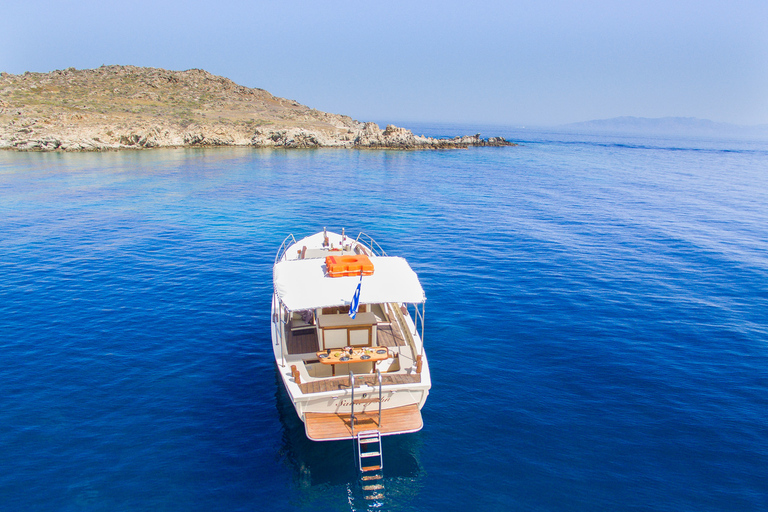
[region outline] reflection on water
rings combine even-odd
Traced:
[[[366,499],[357,468],[353,441],[313,442],[306,437],[303,422],[299,419],[276,370],[275,372],[275,400],[282,428],[281,458],[291,471],[294,484],[293,498],[301,508],[314,509],[317,505],[331,503],[340,504],[347,501],[351,510],[379,509],[386,510],[409,510],[421,489],[425,472],[420,463],[419,451],[422,444],[422,433],[382,437],[382,445],[384,460],[382,488],[377,499]]]

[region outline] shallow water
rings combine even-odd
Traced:
[[[11,510],[361,510],[372,505],[381,510],[766,510],[768,496],[768,144],[759,142],[586,136],[510,130],[501,134],[525,142],[521,147],[417,152],[322,150],[183,149],[93,154],[0,153],[0,469],[0,508]],[[364,501],[357,486],[351,442],[308,442],[275,373],[268,334],[271,268],[278,245],[289,232],[301,237],[324,228],[371,233],[389,254],[405,256],[419,274],[428,297],[426,341],[433,381],[421,433],[384,439],[385,491],[378,504]],[[431,127],[435,136],[454,128]]]

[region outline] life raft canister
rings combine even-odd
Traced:
[[[343,256],[327,256],[325,261],[328,273],[330,277],[358,276],[362,275],[367,276],[374,274],[374,266],[367,255],[345,255]]]

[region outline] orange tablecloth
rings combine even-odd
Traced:
[[[326,351],[317,352],[317,356],[321,363],[326,364],[346,364],[360,362],[374,362],[384,360],[390,357],[387,347],[364,347],[362,348],[353,348],[349,351],[342,349],[331,349],[330,354]]]

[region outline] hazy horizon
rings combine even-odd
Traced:
[[[768,32],[762,28],[768,16],[768,4],[761,2],[666,2],[552,1],[533,4],[495,1],[472,7],[456,2],[395,2],[371,5],[348,1],[322,5],[301,1],[285,4],[235,1],[219,3],[215,10],[196,0],[158,4],[142,0],[127,4],[109,4],[88,0],[75,4],[11,0],[0,20],[0,71],[17,74],[69,68],[96,68],[106,63],[177,69],[201,68],[249,87],[257,87],[323,111],[344,114],[360,120],[393,119],[409,122],[448,122],[548,126],[627,116],[651,118],[690,117],[745,126],[768,124]]]

